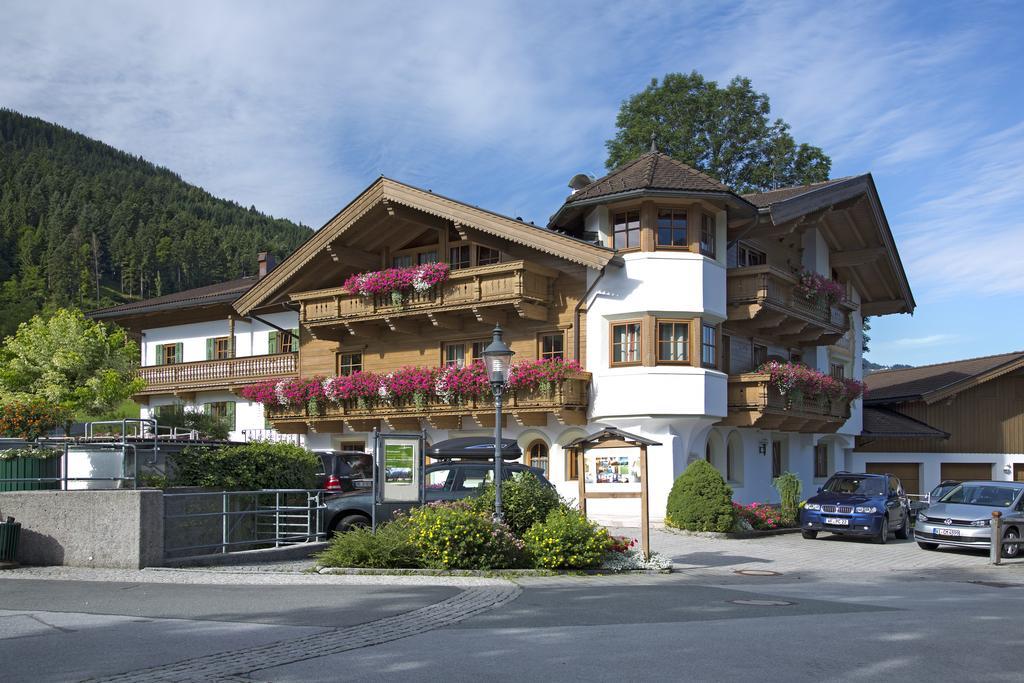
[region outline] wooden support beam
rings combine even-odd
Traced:
[[[418,432],[421,428],[419,418],[411,417],[387,417],[383,419],[384,425],[390,430],[396,432]]]
[[[547,321],[549,316],[549,312],[547,308],[538,304],[522,301],[513,304],[515,309],[520,318],[522,318],[539,321]]]
[[[328,420],[319,420],[307,422],[309,431],[322,434],[331,433],[339,433],[343,432],[345,428],[344,421],[340,419],[330,419]]]
[[[495,414],[490,412],[474,413],[475,420],[484,428],[494,428],[495,424]],[[502,418],[502,426],[504,429],[507,425],[507,413],[503,413]]]
[[[547,425],[549,412],[524,412],[518,411],[513,414],[518,423],[523,426],[530,426],[543,427]]]
[[[347,247],[343,245],[340,246],[330,243],[324,248],[334,263],[345,264],[364,271],[376,270],[380,262],[380,258],[379,254],[365,251],[351,247]]]
[[[508,317],[505,312],[494,307],[472,307],[472,311],[475,318],[478,322],[490,325],[500,324],[505,328],[508,323]]]
[[[418,335],[420,331],[419,326],[413,321],[406,319],[386,317],[384,321],[388,328],[393,332],[414,335]]]
[[[358,419],[354,418],[346,418],[344,421],[345,426],[349,431],[356,432],[369,432],[380,428],[380,420],[367,418]]]
[[[463,319],[457,315],[441,313],[429,312],[426,315],[432,326],[436,328],[459,331],[463,329],[464,325]]]
[[[426,419],[431,428],[438,429],[462,429],[462,415],[428,415]]]
[[[830,255],[830,265],[835,268],[844,268],[873,262],[882,258],[886,255],[887,251],[885,247],[871,247],[869,248],[835,252]]]
[[[587,425],[586,409],[563,408],[554,413],[555,418],[560,424],[567,425]]]

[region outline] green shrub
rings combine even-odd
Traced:
[[[195,486],[241,490],[252,490],[268,488],[311,488],[316,485],[316,477],[320,468],[319,458],[313,453],[297,445],[285,443],[254,442],[244,445],[218,448],[197,446],[185,448],[172,459],[171,482],[177,486]]]
[[[419,557],[419,549],[413,541],[413,528],[407,518],[400,518],[394,521],[378,527],[375,534],[370,527],[357,528],[347,532],[336,534],[327,548],[316,557],[319,565],[334,567],[388,568],[417,568],[422,566]]]
[[[692,531],[713,532],[727,532],[733,530],[736,520],[736,515],[732,503],[732,489],[727,485],[719,472],[711,465],[702,459],[691,463],[684,472],[675,481],[668,497],[666,513],[666,524],[678,528]]]
[[[13,400],[0,404],[0,437],[11,438],[18,438],[32,441],[47,434],[68,420],[69,414],[56,405],[39,399]]]
[[[531,472],[519,472],[502,484],[504,522],[514,534],[521,537],[533,524],[544,521],[550,512],[564,504],[554,488],[543,484]],[[484,486],[479,496],[470,500],[472,507],[480,513],[493,514],[495,498],[495,487],[492,481]]]
[[[483,569],[512,568],[524,566],[523,542],[514,536],[506,525],[493,523],[490,515],[477,511],[467,502],[437,503],[413,509],[409,516],[413,540],[419,551],[419,557],[425,566],[434,568]]]
[[[798,507],[802,491],[802,483],[798,476],[790,472],[785,472],[780,477],[773,479],[773,485],[779,493],[781,502],[781,513],[784,521],[794,525],[797,519]]]
[[[589,521],[580,511],[566,507],[560,507],[551,511],[545,520],[534,525],[525,533],[524,538],[526,549],[535,567],[551,569],[566,568],[585,568],[598,566],[612,546],[613,540],[605,529]]]

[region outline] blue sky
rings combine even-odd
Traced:
[[[821,146],[832,156],[834,177],[872,171],[919,305],[915,315],[875,318],[871,360],[919,364],[1024,349],[1024,262],[1024,51],[1019,33],[1024,17],[1021,3],[621,2],[390,2],[175,2],[7,3],[0,29],[0,105],[55,121],[163,165],[220,196],[318,227],[380,173],[543,225],[568,192],[565,182],[578,171],[601,174],[619,103],[665,72],[696,70],[719,82],[743,74],[771,98],[774,114],[792,123],[795,138]]]

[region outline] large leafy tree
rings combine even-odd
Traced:
[[[617,133],[606,145],[609,155],[605,166],[612,169],[648,151],[653,141],[658,150],[705,172],[740,192],[761,191],[828,180],[832,160],[818,147],[796,142],[790,133],[790,126],[781,119],[769,120],[770,104],[767,94],[755,92],[749,79],[736,76],[723,88],[694,71],[689,74],[669,73],[660,81],[653,79],[648,87],[623,102],[616,120]]]
[[[0,401],[28,401],[40,399],[78,416],[96,416],[112,410],[145,384],[134,374],[138,364],[138,348],[123,330],[111,328],[86,318],[79,310],[59,309],[52,316],[37,315],[19,326],[16,333],[6,339],[0,350]]]

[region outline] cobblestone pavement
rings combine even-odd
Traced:
[[[501,606],[517,597],[522,590],[514,584],[505,582],[501,585],[470,588],[447,600],[411,612],[350,627],[250,648],[235,650],[90,680],[96,682],[126,682],[137,683],[157,681],[220,681],[259,680],[258,671],[392,641],[452,625],[478,614]]]

